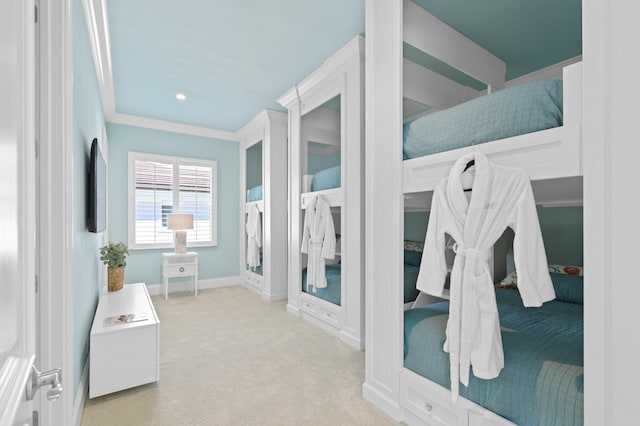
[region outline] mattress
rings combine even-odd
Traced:
[[[327,287],[317,289],[314,293],[313,288],[309,291],[307,291],[307,268],[302,269],[302,291],[336,305],[341,305],[341,264],[330,264],[325,266],[325,273],[327,281]]]
[[[438,112],[421,117],[403,126],[403,151],[405,159],[418,157],[542,130],[562,126],[562,80],[537,80],[501,90]]]
[[[583,305],[556,301],[547,302],[540,308],[523,308],[518,290],[496,289],[505,358],[505,366],[497,379],[483,380],[470,375],[469,387],[460,386],[460,395],[488,409],[521,426],[536,425],[582,425],[584,421]],[[448,312],[448,301],[406,311],[404,319],[404,367],[445,387],[450,388],[449,357],[443,350]]]
[[[250,189],[248,191],[247,201],[249,202],[262,200],[263,198],[263,189],[262,185],[258,185],[258,186],[253,187]]]
[[[311,187],[311,191],[317,191],[329,189],[334,188],[339,188],[341,185],[341,176],[340,165],[332,167],[317,172],[313,177]]]

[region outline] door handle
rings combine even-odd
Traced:
[[[27,384],[27,400],[32,400],[39,389],[43,386],[51,386],[51,389],[47,393],[48,400],[53,401],[57,400],[62,394],[63,387],[62,386],[62,372],[61,368],[57,368],[44,372],[39,372],[33,364],[32,366],[31,378]]]

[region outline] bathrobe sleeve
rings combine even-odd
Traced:
[[[326,259],[334,259],[335,255],[336,241],[335,232],[332,215],[331,214],[330,207],[326,204],[325,219],[325,226],[323,243],[322,248],[322,257]]]
[[[446,216],[443,211],[443,202],[442,197],[444,189],[442,185],[438,185],[434,191],[428,225],[419,273],[416,285],[417,289],[435,296],[442,296],[447,274],[447,268],[445,256],[445,226]]]
[[[309,244],[310,236],[310,223],[309,218],[310,214],[308,210],[309,209],[305,210],[305,216],[304,216],[301,247],[301,252],[304,253],[308,253]]]
[[[256,224],[255,222],[255,233],[256,231],[255,237],[257,245],[257,247],[262,247],[262,240],[261,217],[259,209],[256,204],[255,206],[254,204],[254,211]]]
[[[522,171],[522,193],[511,216],[511,222],[509,226],[514,230],[515,234],[513,245],[515,265],[518,278],[518,288],[525,307],[539,307],[545,302],[555,298],[555,294],[548,270],[548,265],[543,241],[538,219],[537,211],[529,178]]]

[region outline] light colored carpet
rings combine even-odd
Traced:
[[[85,426],[96,425],[391,425],[395,422],[361,397],[361,386],[364,380],[364,352],[357,351],[315,326],[286,312],[286,302],[267,302],[257,294],[239,286],[203,290],[196,299],[191,293],[173,293],[167,302],[161,296],[154,296],[153,301],[161,322],[161,348],[160,381],[87,401],[81,424]]]

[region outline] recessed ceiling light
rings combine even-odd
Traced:
[[[187,99],[187,97],[184,93],[180,92],[177,92],[175,96],[177,100],[183,101]]]

